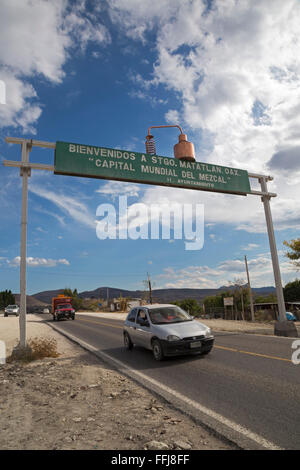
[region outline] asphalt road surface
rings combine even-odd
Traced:
[[[294,339],[266,336],[215,332],[215,346],[208,356],[190,356],[171,358],[158,362],[153,359],[151,352],[135,346],[132,351],[126,351],[123,345],[122,321],[99,318],[77,314],[75,321],[52,322],[56,327],[78,338],[123,363],[130,368],[140,372],[154,381],[163,384],[165,389],[170,389],[209,410],[241,426],[248,431],[257,435],[283,449],[300,449],[300,365],[295,365],[291,362],[292,350],[291,346]],[[50,316],[43,315],[50,322]]]

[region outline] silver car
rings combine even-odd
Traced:
[[[5,308],[4,312],[4,316],[7,317],[9,315],[13,315],[18,316],[19,314],[19,309],[18,305],[9,305]]]
[[[153,304],[133,308],[129,313],[125,321],[123,334],[125,347],[130,350],[136,345],[152,350],[154,358],[159,361],[166,356],[170,356],[199,353],[204,354],[208,354],[213,347],[214,339],[210,328],[196,320],[178,306],[170,304]]]

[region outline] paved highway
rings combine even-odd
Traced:
[[[300,365],[294,365],[291,361],[293,339],[254,335],[215,332],[215,349],[206,357],[197,356],[170,358],[158,363],[154,360],[150,351],[135,347],[131,352],[123,348],[122,321],[101,318],[77,314],[75,321],[50,322],[57,328],[82,340],[103,353],[120,361],[142,377],[147,376],[155,384],[160,383],[166,393],[170,390],[178,406],[182,397],[186,398],[181,406],[191,413],[195,408],[195,416],[242,446],[243,440],[236,439],[240,428],[231,424],[241,425],[244,437],[249,433],[250,440],[245,446],[249,449],[253,438],[253,448],[257,448],[257,442],[261,439],[261,448],[270,448],[270,443],[284,449],[300,449]]]

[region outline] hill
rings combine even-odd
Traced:
[[[198,301],[203,301],[206,296],[213,296],[225,290],[229,290],[232,288],[223,285],[221,288],[215,289],[196,289],[182,288],[178,289],[174,288],[170,289],[154,289],[152,292],[154,301],[160,303],[167,303],[188,298],[196,299]],[[109,299],[121,297],[140,298],[145,296],[145,291],[139,290],[132,291],[119,288],[105,287],[100,287],[90,291],[84,291],[78,294],[80,298],[96,298],[96,299],[100,298],[107,299],[107,291],[108,289]],[[63,293],[63,289],[62,289],[40,292],[33,295],[34,298],[45,303],[50,304],[53,297]],[[254,288],[252,290],[254,295],[267,295],[275,292],[275,288],[271,286],[270,287]]]
[[[45,291],[34,294],[33,295],[34,298],[38,300],[47,304],[51,304],[52,298],[55,297],[60,294],[63,294],[64,290],[65,289],[59,289],[57,290],[53,290]]]
[[[38,307],[45,307],[47,306],[47,302],[44,302],[38,299],[33,296],[27,295],[26,298],[26,304],[28,308],[40,306]],[[15,298],[15,301],[17,305],[20,305],[20,294],[13,294]]]

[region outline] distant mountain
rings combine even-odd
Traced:
[[[34,307],[37,306],[44,307],[42,306],[47,306],[47,301],[46,303],[42,301],[41,301],[33,296],[27,295],[26,298],[26,304],[28,308]],[[20,305],[20,294],[13,294],[15,298],[15,301],[17,305]]]
[[[257,295],[267,295],[273,293],[277,292],[276,291],[275,287],[271,286],[265,286],[267,287],[256,288],[252,288],[253,293],[254,293]],[[237,286],[222,286],[217,290],[222,291],[234,290]],[[241,287],[246,288],[249,286],[246,284]]]
[[[152,292],[154,301],[160,303],[167,303],[188,298],[195,299],[202,302],[206,296],[211,296],[216,295],[225,290],[232,290],[227,286],[222,286],[221,288],[215,289],[196,289],[190,288],[154,289]],[[108,293],[109,299],[121,297],[139,298],[145,297],[145,291],[139,290],[132,291],[118,288],[106,287],[101,287],[90,291],[84,291],[78,294],[80,298],[99,298],[106,299]],[[50,305],[52,297],[54,297],[63,293],[64,289],[60,289],[58,290],[47,291],[36,293],[33,297]],[[267,295],[275,292],[275,287],[263,287],[261,288],[252,288],[253,294],[260,295]]]
[[[47,304],[51,304],[52,300],[53,297],[57,297],[58,296],[56,295],[63,294],[64,290],[65,289],[59,289],[57,290],[52,290],[40,292],[36,294],[33,295],[34,298],[38,300]]]

